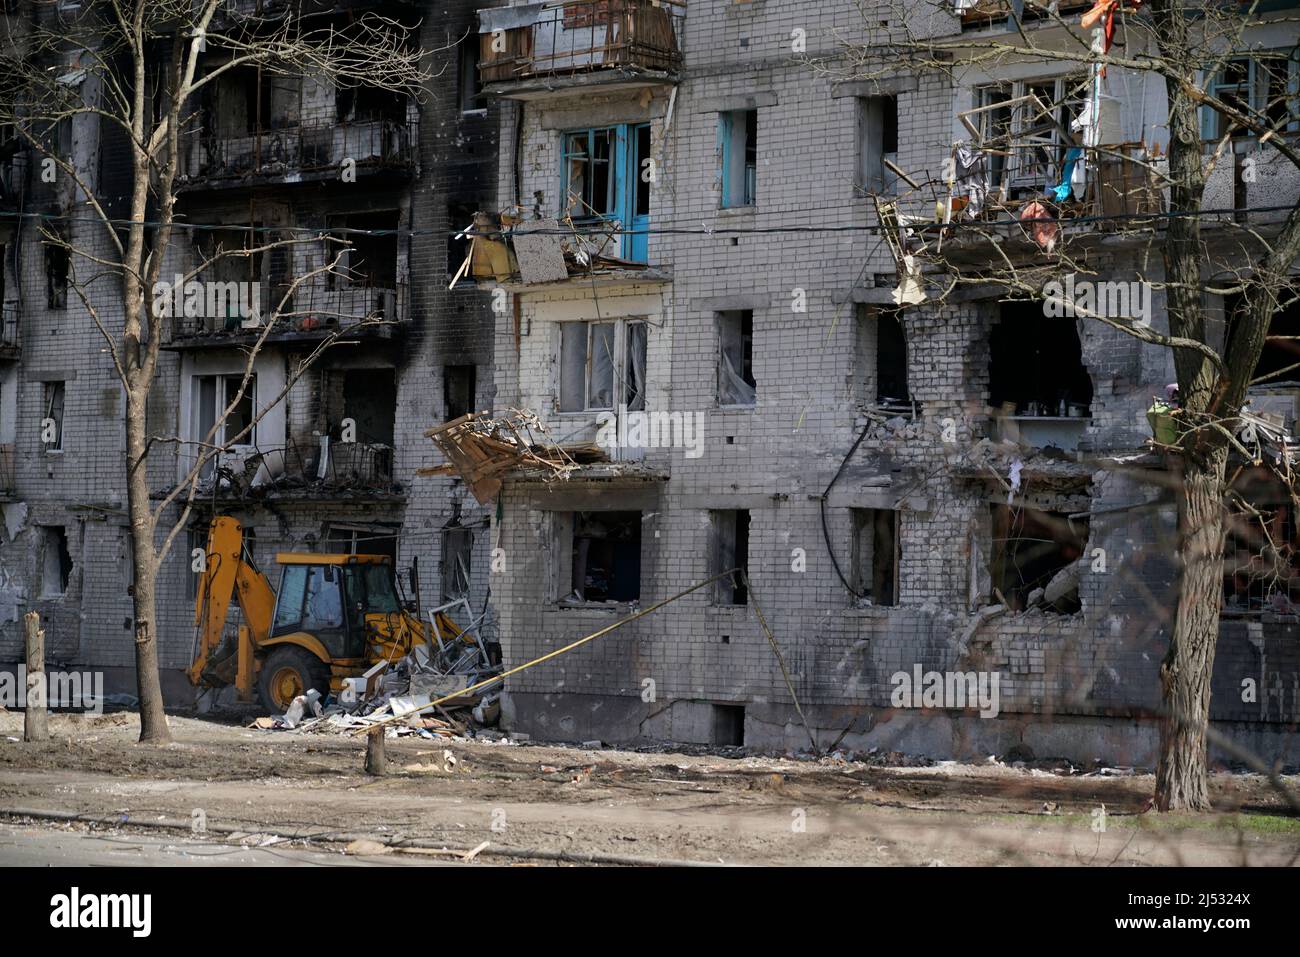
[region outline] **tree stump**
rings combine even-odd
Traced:
[[[373,776],[383,776],[386,772],[385,729],[382,725],[371,729],[367,735],[367,744],[365,764],[366,773]]]
[[[46,686],[44,668],[44,631],[40,627],[39,613],[29,612],[24,619],[26,652],[25,707],[24,740],[28,742],[45,742],[48,738]]]

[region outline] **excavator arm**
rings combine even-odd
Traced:
[[[242,525],[230,516],[217,516],[211,521],[203,569],[197,590],[195,610],[195,655],[188,673],[191,683],[198,685],[204,682],[204,674],[221,642],[228,610],[233,596],[238,601],[246,625],[241,627],[238,650],[238,674],[242,692],[251,689],[253,647],[268,638],[275,604],[275,593],[267,579],[245,555]]]

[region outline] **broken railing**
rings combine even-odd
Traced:
[[[682,64],[678,40],[686,10],[685,0],[566,0],[562,2],[480,10],[480,77],[486,83],[570,75],[613,69],[672,72]]]
[[[210,467],[202,485],[206,492],[215,488],[232,495],[263,494],[270,491],[357,490],[394,491],[396,487],[393,476],[393,447],[385,443],[358,441],[345,443],[322,435],[316,443],[301,443],[293,439],[279,447],[256,446],[232,449],[218,456],[215,466]]]
[[[208,132],[201,136],[190,158],[189,171],[191,179],[208,179],[279,173],[337,170],[350,161],[360,170],[409,166],[414,163],[417,138],[415,122],[387,118],[342,122],[329,118],[292,123],[278,128],[228,135]]]
[[[193,310],[203,314],[173,316],[173,339],[229,335],[256,335],[264,319],[269,319],[278,308],[274,333],[326,333],[366,323],[399,323],[406,318],[407,295],[406,284],[398,283],[390,287],[348,283],[341,280],[333,289],[324,281],[300,286],[285,300],[286,283],[276,289],[262,284],[252,284],[256,291],[256,309],[232,296],[212,297],[212,301],[195,302]],[[183,301],[176,311],[186,311]],[[206,296],[207,284],[203,284]]]

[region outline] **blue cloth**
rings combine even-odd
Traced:
[[[1078,146],[1068,149],[1066,156],[1062,182],[1050,191],[1057,202],[1063,202],[1069,198],[1072,190],[1072,179],[1075,165],[1083,155],[1083,148]]]

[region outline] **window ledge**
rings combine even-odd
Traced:
[[[631,614],[641,606],[623,602],[595,602],[573,603],[556,602],[542,609],[544,613],[583,612],[596,612],[602,614]]]
[[[736,219],[749,218],[755,216],[757,212],[757,207],[755,203],[749,205],[741,206],[721,207],[717,210],[718,218],[723,219],[727,219],[738,218]]]

